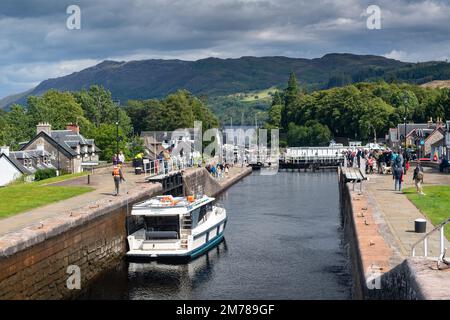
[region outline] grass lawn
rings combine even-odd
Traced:
[[[53,186],[48,183],[53,183],[74,178],[85,175],[87,173],[79,173],[81,174],[68,175],[52,178],[37,182],[27,183],[17,183],[0,189],[0,218],[9,216],[23,212],[55,202],[66,199],[92,191],[94,188],[82,186]]]
[[[424,192],[427,196],[419,196],[416,192],[415,188],[408,188],[404,190],[404,192],[410,201],[424,214],[431,220],[434,225],[437,225],[446,219],[450,218],[450,186],[424,186]],[[445,234],[448,240],[450,238],[450,226],[448,223],[445,229]]]

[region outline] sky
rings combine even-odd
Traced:
[[[332,52],[381,55],[390,58],[413,62],[435,60],[446,60],[450,55],[450,0],[214,0],[19,0],[0,0],[0,98],[30,89],[44,80],[69,74],[97,64],[104,60],[125,61],[147,59],[171,59],[194,60],[210,57],[233,58],[244,56],[282,56],[306,58],[317,58]],[[81,9],[80,29],[69,29],[66,21],[72,17],[66,12],[69,5],[76,5]],[[380,7],[381,29],[368,29],[367,20],[373,21],[372,15],[366,11],[371,4]]]

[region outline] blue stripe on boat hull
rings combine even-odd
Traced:
[[[218,235],[217,235],[212,239],[199,247],[198,248],[184,254],[176,255],[163,254],[159,254],[155,257],[151,257],[151,254],[147,255],[131,255],[127,254],[127,258],[130,260],[137,260],[135,261],[144,260],[148,260],[171,259],[175,259],[173,260],[182,259],[194,259],[204,253],[211,249],[217,245],[222,241],[224,237],[223,231]]]
[[[215,246],[219,243],[220,243],[223,238],[223,232],[222,232],[211,240],[193,251],[194,252],[189,253],[190,257],[193,258],[197,257]]]

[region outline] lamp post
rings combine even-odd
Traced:
[[[376,134],[376,130],[374,126],[370,123],[369,124],[369,130],[370,132],[370,129],[372,129],[374,134],[374,144],[378,143],[377,142]],[[370,135],[370,133],[369,133],[369,138],[368,136],[369,141],[371,140],[369,139]]]
[[[116,109],[116,157],[120,156],[119,155],[119,114],[120,104],[120,100],[117,100],[113,102],[116,104],[117,108]]]
[[[58,166],[57,171],[57,176],[60,176],[60,157],[59,144],[57,141],[57,162]]]
[[[404,159],[403,164],[404,168],[404,172],[406,175],[406,157],[407,139],[407,122],[406,124],[407,116],[407,108],[408,96],[406,92],[404,92],[403,100],[404,104],[404,145]]]

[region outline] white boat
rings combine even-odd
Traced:
[[[131,216],[142,216],[144,221],[144,228],[133,233],[127,237],[129,246],[128,257],[158,258],[173,257],[195,258],[216,245],[223,239],[223,235],[227,220],[226,209],[212,205],[216,199],[206,196],[196,197],[192,196],[184,197],[174,197],[168,195],[164,196],[158,196],[133,206]]]

